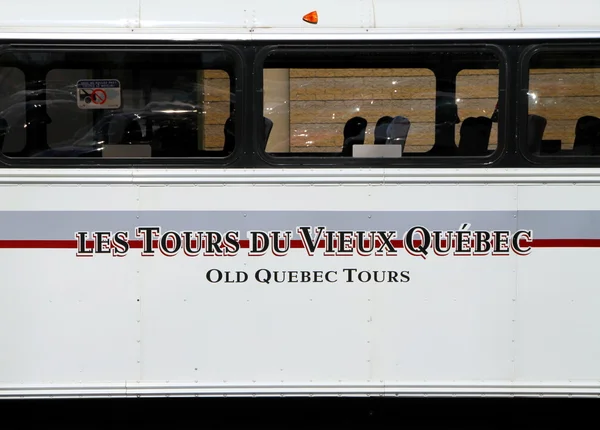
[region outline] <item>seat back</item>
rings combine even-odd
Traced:
[[[594,155],[598,153],[600,149],[600,118],[590,115],[579,118],[576,124],[573,151],[579,155]]]
[[[374,131],[374,145],[386,144],[387,140],[387,131],[388,125],[392,122],[393,118],[390,116],[382,116],[377,122]]]
[[[358,144],[364,144],[366,130],[367,124],[367,119],[360,117],[353,117],[346,122],[343,133],[344,139],[342,150],[342,156],[352,156],[352,146]]]
[[[399,144],[405,146],[407,137],[410,129],[411,123],[406,117],[402,116],[395,116],[392,120],[388,125],[386,130],[387,138],[386,144]]]
[[[470,117],[465,119],[461,126],[460,133],[460,137],[458,149],[458,154],[462,156],[480,156],[487,155],[492,125],[492,119],[481,116],[479,117]]]

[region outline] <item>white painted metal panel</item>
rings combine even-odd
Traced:
[[[7,32],[36,32],[85,30],[98,31],[114,29],[151,30],[150,33],[135,33],[134,38],[153,38],[152,31],[163,32],[163,37],[172,38],[177,34],[164,35],[164,31],[169,29],[188,32],[196,30],[198,38],[204,32],[207,37],[219,36],[224,39],[254,31],[265,36],[269,34],[291,37],[290,30],[295,32],[294,38],[308,37],[312,34],[330,38],[338,31],[337,37],[346,38],[348,32],[374,38],[382,30],[392,30],[397,35],[403,33],[453,31],[461,33],[485,30],[538,30],[542,32],[552,30],[597,30],[600,17],[600,3],[586,0],[572,0],[567,6],[560,0],[464,0],[449,2],[442,0],[426,0],[418,2],[390,0],[326,0],[295,3],[279,3],[268,0],[228,0],[226,7],[216,7],[209,1],[177,0],[166,2],[154,0],[107,0],[100,4],[86,0],[80,1],[68,0],[53,3],[51,8],[33,7],[28,2],[12,3],[5,8],[0,19],[0,26]],[[319,23],[315,25],[302,22],[302,16],[314,10],[319,13]],[[375,30],[375,35],[365,34],[366,29]],[[95,36],[92,32],[85,37]],[[66,37],[57,33],[57,37]],[[103,33],[96,33],[97,38]]]
[[[322,175],[310,170],[252,172],[124,170],[102,177],[89,170],[51,176],[51,171],[15,170],[3,175],[0,181],[16,183],[26,179],[52,183],[0,187],[1,200],[12,204],[0,207],[2,285],[0,295],[0,396],[180,394],[189,395],[253,394],[367,394],[455,394],[581,394],[600,393],[599,340],[596,330],[598,298],[592,264],[600,257],[595,248],[570,248],[568,244],[535,249],[528,256],[412,256],[403,251],[392,257],[346,257],[308,256],[304,249],[292,249],[287,256],[250,257],[242,253],[233,257],[141,256],[139,247],[120,259],[109,254],[77,259],[73,246],[55,249],[48,241],[73,240],[75,231],[93,227],[109,231],[153,224],[172,229],[279,229],[304,222],[370,230],[398,224],[400,230],[415,223],[438,228],[455,228],[462,222],[472,222],[472,228],[533,228],[534,239],[563,240],[600,237],[597,195],[599,178],[576,170],[523,172],[511,170],[444,172],[430,170],[360,171],[324,170]],[[257,283],[252,278],[261,267],[273,270],[335,270],[337,283]],[[409,271],[411,280],[405,283],[348,282],[343,269]],[[251,281],[244,283],[209,283],[205,274],[212,269],[248,272]],[[23,238],[46,244],[13,250],[9,242]],[[560,184],[567,181],[589,183],[585,185]]]
[[[512,381],[514,362],[513,342],[515,325],[514,320],[516,294],[515,285],[516,257],[439,257],[432,254],[426,259],[401,259],[393,266],[411,270],[415,277],[415,282],[398,287],[388,283],[372,289],[374,305],[371,312],[372,371],[371,378],[376,381],[385,381],[387,386],[434,384],[474,383],[478,381]],[[373,264],[383,269],[391,264]]]
[[[33,249],[0,249],[0,265],[3,279],[0,290],[0,397],[5,387],[33,386],[37,388],[52,383],[57,390],[69,384],[79,384],[80,389],[99,383],[116,383],[137,378],[139,374],[140,304],[137,300],[141,287],[136,278],[136,268],[124,260],[102,262],[96,259],[79,258],[77,270],[72,269],[72,254],[69,250]]]
[[[600,20],[600,2],[584,0],[566,2],[562,0],[518,0],[522,21],[521,26],[528,28],[553,28],[562,29],[569,28],[573,29],[598,27]]]
[[[140,0],[141,8],[141,28],[194,28],[203,29],[218,28],[222,29],[229,28],[292,28],[313,31],[320,27],[331,28],[351,28],[372,27],[372,2],[364,0],[349,0],[341,2],[337,0],[310,0],[306,2],[274,2],[270,0],[228,0],[225,7],[215,7],[213,2],[188,0],[173,0],[169,2],[160,2],[152,0]],[[307,23],[302,20],[304,15],[315,10],[319,13],[319,24],[315,25]]]
[[[518,276],[518,312],[516,316],[518,332],[515,341],[517,345],[515,359],[515,380],[532,382],[538,381],[557,383],[559,381],[577,383],[596,381],[600,379],[598,365],[600,358],[600,333],[598,329],[598,310],[600,306],[600,292],[598,286],[597,262],[600,258],[600,250],[591,249],[538,250],[526,263],[519,261]]]
[[[328,284],[258,284],[251,278],[248,284],[209,284],[205,275],[207,269],[233,270],[231,263],[223,260],[206,263],[185,257],[171,260],[172,272],[167,273],[148,258],[141,266],[141,280],[144,285],[144,341],[142,347],[143,363],[142,368],[143,380],[166,381],[202,381],[202,385],[225,386],[238,384],[285,385],[315,383],[334,385],[343,382],[368,379],[370,289],[350,286],[344,283]],[[277,261],[277,257],[256,258],[235,267],[251,274],[262,268],[277,268],[281,270],[331,270],[332,264],[325,261],[314,262],[298,253],[289,256],[294,264]]]
[[[0,20],[0,27],[7,30],[14,27],[21,28],[31,27],[62,28],[77,28],[83,30],[91,28],[126,28],[139,26],[139,7],[138,0],[104,0],[100,2],[89,0],[63,0],[50,3],[43,2],[17,1],[4,0]]]
[[[520,20],[518,4],[518,0],[464,0],[456,1],[436,0],[414,1],[376,0],[374,8],[376,28],[419,29],[450,29],[454,30],[469,29],[487,29],[512,28],[520,26]]]

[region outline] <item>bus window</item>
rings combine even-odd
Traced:
[[[529,83],[527,92],[528,106],[525,134],[523,141],[527,152],[537,156],[586,157],[600,155],[600,52],[568,52],[540,51],[531,58],[529,66]]]
[[[21,70],[21,87],[17,88],[11,80],[0,79],[0,115],[9,125],[2,152],[7,157],[66,158],[82,157],[121,158],[167,158],[224,157],[232,152],[235,144],[235,92],[232,59],[224,52],[160,52],[114,52],[97,50],[86,52],[11,53],[10,58],[0,57],[0,66],[7,62],[10,67],[0,68],[0,74],[14,66]]]
[[[354,118],[365,118],[364,143],[373,143],[383,121],[376,133],[376,126],[380,118],[402,115],[410,118],[410,138],[406,143],[405,152],[422,152],[431,149],[435,132],[435,106],[436,84],[434,73],[428,69],[291,69],[265,70],[265,116],[274,120],[266,152],[318,152],[341,153],[344,149],[344,130],[348,133]]]
[[[390,158],[432,156],[490,156],[498,146],[497,125],[493,124],[492,116],[499,97],[498,61],[493,55],[480,52],[476,54],[416,52],[391,54],[375,50],[368,52],[319,52],[316,48],[314,53],[301,52],[295,55],[293,49],[272,51],[265,60],[263,72],[263,113],[265,124],[266,154],[277,156],[295,156],[369,158]],[[461,114],[467,121],[461,123]]]

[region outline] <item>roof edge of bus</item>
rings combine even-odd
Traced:
[[[270,0],[227,0],[227,7],[217,7],[207,0],[171,0],[167,2],[155,0],[103,0],[101,7],[89,0],[80,0],[77,7],[66,1],[53,2],[52,8],[32,8],[29,2],[15,2],[0,15],[0,32],[13,34],[32,33],[39,35],[46,33],[59,34],[61,38],[80,37],[85,33],[88,38],[97,38],[96,33],[116,34],[131,33],[133,37],[156,39],[167,34],[188,35],[204,39],[240,39],[247,40],[262,37],[306,39],[363,38],[372,33],[390,38],[427,38],[428,33],[456,38],[459,34],[473,37],[490,32],[507,37],[511,33],[536,36],[555,33],[574,34],[581,32],[600,32],[600,3],[587,0],[570,0],[567,8],[562,0],[488,0],[483,7],[472,0],[421,0],[417,1],[379,0],[310,0],[303,2],[274,2]],[[518,29],[527,30],[521,34]]]

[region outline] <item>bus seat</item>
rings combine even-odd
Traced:
[[[540,154],[542,143],[543,135],[547,124],[547,120],[543,117],[538,115],[531,114],[528,115],[527,136],[528,150],[532,153]]]
[[[374,144],[378,145],[387,143],[387,131],[388,125],[392,122],[393,118],[390,116],[382,116],[377,122],[374,131]]]
[[[346,122],[343,133],[344,137],[344,141],[342,151],[342,156],[352,156],[352,146],[356,144],[364,144],[367,124],[367,119],[360,117],[353,117]]]
[[[493,122],[490,118],[481,116],[479,117],[469,117],[464,120],[460,129],[460,137],[458,149],[458,154],[464,156],[476,156],[487,155],[490,136]]]
[[[576,124],[573,151],[579,155],[588,155],[597,154],[600,149],[600,118],[588,115],[579,118]]]
[[[411,123],[406,117],[400,116],[395,116],[392,120],[388,125],[386,131],[387,139],[386,144],[396,144],[405,145],[408,134],[410,129]]]

